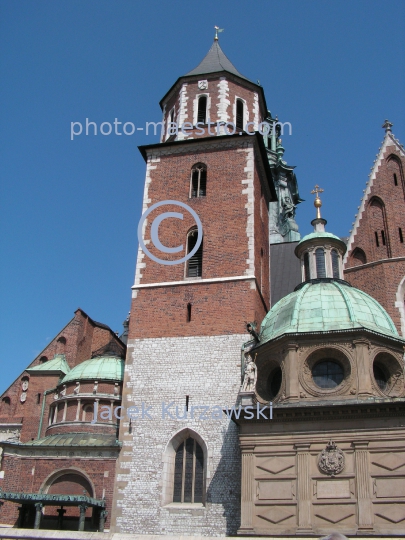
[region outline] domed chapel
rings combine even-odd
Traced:
[[[333,530],[363,538],[405,536],[405,390],[404,367],[405,327],[405,150],[392,133],[392,123],[384,121],[384,139],[371,171],[349,239],[342,239],[329,232],[322,211],[322,190],[317,184],[313,190],[315,210],[312,233],[301,238],[297,221],[301,199],[295,166],[287,164],[281,134],[288,127],[269,112],[263,88],[240,73],[222,51],[217,34],[209,51],[197,67],[177,79],[161,100],[162,130],[160,142],[140,147],[146,166],[141,233],[145,249],[139,245],[130,312],[120,336],[78,308],[73,318],[0,396],[0,524],[11,539],[16,527],[21,538],[30,535],[29,529],[50,529],[54,538],[63,530],[178,536],[270,536],[319,538]],[[162,253],[152,241],[161,200],[185,204],[200,218],[203,234],[192,214],[184,212],[182,223],[169,218],[159,230],[159,241],[173,250]],[[184,263],[170,265],[182,244]],[[166,204],[165,211],[179,212],[178,205]]]

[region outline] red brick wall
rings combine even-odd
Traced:
[[[220,78],[217,74],[199,76],[196,80],[187,81],[186,91],[187,103],[186,107],[187,111],[185,118],[181,123],[186,122],[193,124],[194,118],[194,101],[197,95],[209,95],[211,102],[210,110],[207,111],[211,122],[217,122],[219,116],[217,104],[219,103],[219,88]],[[231,80],[229,76],[225,76],[228,83],[228,94],[225,98],[230,102],[227,109],[228,121],[235,124],[236,120],[234,116],[234,105],[237,98],[240,98],[245,101],[245,109],[247,110],[246,121],[252,122],[254,118],[254,93],[258,94],[259,102],[259,123],[263,120],[267,112],[259,92],[250,84],[241,80],[237,83]],[[179,126],[179,94],[183,85],[179,84],[165,102],[166,108],[164,122],[164,142],[167,138],[167,124],[170,120],[169,115],[173,107],[175,108],[174,120]],[[189,130],[189,136],[196,138],[208,137],[216,135],[216,126],[210,127],[211,135],[208,131],[208,127],[206,125],[204,134],[197,130]],[[198,80],[208,80],[208,89],[202,91],[198,87]],[[254,131],[252,126],[248,130]],[[150,130],[153,134],[153,125]]]
[[[2,469],[5,473],[4,478],[0,480],[0,489],[4,491],[23,492],[38,492],[48,477],[55,472],[65,470],[70,473],[74,469],[82,472],[93,483],[95,490],[94,497],[99,499],[103,498],[103,490],[105,490],[106,507],[109,513],[106,524],[108,529],[111,510],[115,470],[115,458],[105,458],[99,459],[75,458],[70,459],[49,457],[26,457],[14,456],[6,454],[3,459]],[[18,517],[18,504],[6,502],[0,508],[0,524],[15,525]],[[57,516],[56,507],[46,507],[45,514]],[[79,511],[75,508],[68,508],[67,516],[79,516]],[[83,486],[77,485],[77,494],[83,495]],[[52,493],[63,493],[57,488],[51,488]],[[85,516],[91,516],[90,508]]]
[[[196,211],[201,220],[204,233],[202,279],[222,278],[247,275],[248,271],[249,248],[247,233],[248,212],[246,206],[249,198],[242,191],[248,186],[241,181],[246,178],[247,152],[236,148],[196,151],[191,144],[186,153],[163,156],[151,173],[148,195],[150,205],[163,200],[176,200],[184,202]],[[132,306],[129,337],[149,337],[203,335],[216,335],[244,332],[246,320],[256,320],[260,324],[268,308],[269,292],[268,218],[265,200],[262,196],[259,175],[255,169],[253,181],[254,197],[255,274],[258,281],[258,287],[251,288],[251,282],[242,281],[159,287],[139,290]],[[159,230],[159,240],[166,246],[173,247],[183,244],[184,253],[174,255],[161,253],[150,243],[147,248],[160,259],[173,260],[185,254],[187,232],[195,223],[189,212],[183,211],[184,221],[169,219],[162,221]],[[162,265],[145,256],[143,261],[147,265],[142,270],[141,284],[184,281],[185,265]],[[193,165],[198,162],[207,164],[207,193],[205,197],[189,198],[190,173]],[[159,207],[149,215],[144,239],[150,238],[150,226],[156,216],[163,212]],[[192,321],[187,323],[187,303],[192,303]],[[179,211],[179,207],[164,206],[164,211]],[[262,285],[261,281],[260,258],[263,258]],[[260,286],[265,300],[264,304],[259,292]],[[259,212],[262,204],[262,216]]]
[[[377,261],[405,257],[405,180],[404,176],[405,160],[396,146],[387,146],[383,159],[377,171],[365,203],[365,209],[360,218],[359,224],[348,257],[344,274],[345,278],[354,286],[363,290],[379,301],[393,319],[399,332],[401,331],[399,310],[395,305],[398,287],[405,274],[405,261],[398,260],[376,265],[368,264]],[[359,249],[363,251],[366,257],[366,265],[362,264],[355,251]],[[401,242],[399,231],[401,227],[404,242]],[[376,231],[378,236],[378,247],[375,236]],[[384,230],[385,246],[382,236]],[[394,175],[396,175],[396,186]]]

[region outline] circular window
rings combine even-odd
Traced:
[[[282,382],[282,371],[280,367],[278,367],[272,371],[268,378],[267,383],[267,390],[270,397],[270,399],[274,399],[276,397],[280,390]]]
[[[373,367],[373,372],[375,380],[378,386],[381,391],[385,391],[387,389],[388,383],[389,378],[388,378],[384,369],[378,364],[374,364]]]
[[[344,372],[343,368],[340,364],[335,361],[329,360],[322,360],[313,367],[312,372],[312,377],[315,384],[319,387],[325,389],[332,389],[340,385],[344,378]]]

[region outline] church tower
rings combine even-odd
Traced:
[[[160,143],[139,148],[147,164],[143,205],[143,223],[138,234],[145,247],[139,249],[132,298],[123,398],[124,411],[131,407],[130,414],[121,421],[120,436],[123,446],[117,470],[112,529],[121,533],[234,535],[240,525],[240,458],[236,425],[221,411],[234,405],[241,383],[241,348],[251,338],[246,333],[247,322],[252,333],[270,308],[269,241],[269,203],[277,200],[265,144],[257,129],[268,114],[263,89],[240,74],[224,54],[216,38],[207,55],[197,67],[177,80],[161,101],[163,130]],[[201,227],[190,210],[198,216]]]
[[[367,182],[349,239],[347,253],[344,261],[345,267],[345,278],[354,286],[360,288],[378,300],[392,318],[399,332],[405,337],[405,179],[404,175],[405,159],[405,150],[392,133],[392,124],[387,119],[384,124],[385,136],[375,160]]]

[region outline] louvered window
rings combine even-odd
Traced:
[[[192,169],[191,174],[190,197],[197,197],[206,196],[207,169],[205,165],[200,163],[195,165]]]
[[[205,96],[201,96],[198,100],[198,105],[197,122],[206,124],[207,103],[207,97]]]
[[[307,251],[304,255],[304,265],[305,281],[311,280],[310,279],[310,269],[309,254]]]
[[[243,123],[244,117],[244,104],[242,100],[238,99],[236,102],[236,128],[242,130],[243,130],[244,126],[244,121]]]
[[[184,503],[203,503],[203,490],[204,458],[202,449],[195,439],[189,437],[180,445],[176,452],[175,461],[174,486],[173,497],[173,502]]]
[[[332,266],[333,278],[335,279],[339,279],[340,275],[339,270],[339,258],[338,254],[336,250],[332,250],[331,252]]]
[[[187,277],[201,277],[202,273],[202,265],[203,245],[202,241],[201,244],[197,250],[191,258],[187,262],[187,271],[186,273]],[[198,230],[194,229],[188,234],[187,241],[187,253],[190,253],[194,248],[197,242],[198,236]]]
[[[317,278],[324,278],[326,277],[325,258],[324,250],[322,248],[318,248],[315,252],[316,260]]]

